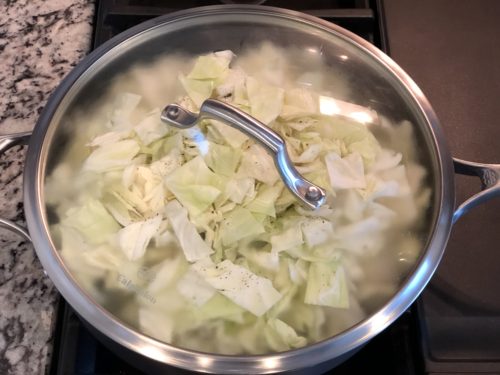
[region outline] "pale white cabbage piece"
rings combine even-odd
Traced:
[[[305,219],[302,223],[302,231],[305,242],[310,249],[314,247],[322,244],[332,239],[334,232],[333,224],[329,221],[322,218],[313,218],[309,219]]]
[[[205,163],[202,157],[198,156],[176,169],[167,176],[165,180],[165,184],[170,191],[175,195],[177,199],[183,206],[187,208],[191,215],[195,216],[203,212],[213,203],[223,190],[227,179],[223,176],[217,175],[210,170]]]
[[[148,220],[135,222],[119,230],[117,234],[120,248],[129,260],[137,260],[143,256],[150,241],[157,232],[160,226],[162,220],[161,216],[158,215]]]
[[[271,281],[263,277],[259,277],[244,267],[235,264],[228,260],[225,260],[217,264],[206,262],[194,263],[191,267],[204,278],[206,282],[216,289],[222,294],[238,305],[257,316],[261,316],[275,304],[281,298],[281,294],[274,288]]]
[[[265,150],[263,147],[257,144],[252,144],[246,151],[239,167],[238,174],[241,177],[250,177],[269,185],[273,185],[280,179],[272,158]]]
[[[266,326],[265,336],[271,348],[277,351],[283,351],[295,348],[304,347],[307,343],[306,338],[298,335],[294,329],[289,325],[279,319],[269,319],[267,322],[267,328]]]
[[[248,209],[242,207],[238,207],[228,213],[223,220],[219,229],[222,242],[225,246],[229,246],[246,237],[257,235],[265,232],[264,227]]]
[[[214,86],[213,81],[209,80],[200,80],[186,77],[182,75],[179,75],[179,79],[187,93],[188,93],[189,97],[198,108],[202,105],[203,101],[209,98],[213,90]]]
[[[196,306],[200,306],[204,305],[207,301],[213,297],[216,292],[216,289],[212,287],[209,283],[205,281],[203,277],[198,273],[192,269],[189,269],[184,275],[177,283],[177,289],[182,296],[191,303],[195,304]]]
[[[136,156],[140,149],[140,147],[136,141],[132,139],[126,139],[110,144],[104,144],[93,151],[86,160],[83,166],[83,170],[99,172],[112,171],[110,170],[122,169],[131,164],[133,158]]]
[[[130,118],[131,115],[138,105],[142,99],[141,95],[139,95],[129,92],[123,92],[118,95],[114,98],[113,109],[107,126],[112,128],[113,131],[130,130],[132,124]]]
[[[238,130],[233,128],[230,126],[216,120],[207,120],[207,121],[223,139],[227,144],[235,149],[238,149],[244,145],[249,139],[245,134]]]
[[[173,319],[164,311],[147,308],[139,308],[138,316],[139,314],[139,323],[144,333],[151,336],[161,340],[167,343],[171,343],[172,341],[175,324]]]
[[[344,308],[349,307],[349,296],[343,267],[335,263],[329,263],[315,262],[310,264],[309,268],[307,284],[305,295],[305,303],[319,305]]]
[[[276,119],[280,115],[283,105],[284,95],[284,91],[282,88],[276,87],[262,83],[251,77],[247,77],[246,82],[247,94],[250,107],[250,114],[258,120],[267,125]]]
[[[304,241],[300,224],[291,226],[287,229],[278,234],[271,236],[270,241],[273,251],[278,252],[296,247],[302,245]]]
[[[93,147],[102,146],[115,143],[120,140],[125,139],[130,137],[130,131],[126,130],[124,131],[113,131],[105,133],[94,138],[91,142],[87,143],[87,146]]]
[[[336,153],[332,152],[325,156],[325,161],[331,185],[335,189],[365,188],[366,184],[363,162],[360,155],[357,153],[352,153],[342,158]]]
[[[169,130],[167,125],[161,121],[160,116],[161,112],[159,108],[155,108],[141,121],[133,128],[135,132],[141,141],[144,145],[148,145],[157,140],[163,137],[168,134]]]
[[[66,212],[66,216],[64,220],[65,225],[73,228],[82,234],[87,242],[91,244],[96,244],[105,242],[108,238],[116,233],[121,228],[118,224],[105,208],[99,200],[93,199],[88,199],[84,205],[77,207],[72,207]]]
[[[203,240],[193,224],[188,220],[188,211],[178,201],[174,200],[165,205],[165,214],[169,221],[185,256],[187,261],[192,262],[205,258],[214,252]]]

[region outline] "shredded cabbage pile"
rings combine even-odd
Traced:
[[[387,120],[369,109],[335,99],[283,78],[276,84],[276,59],[283,59],[284,51],[265,45],[260,51],[271,63],[260,62],[257,74],[251,75],[242,68],[231,51],[215,52],[196,58],[189,72],[178,77],[183,92],[176,102],[196,113],[205,98],[217,98],[244,110],[280,134],[285,140],[292,161],[303,176],[327,190],[327,203],[316,211],[305,210],[283,184],[270,157],[262,147],[237,130],[213,120],[206,120],[194,128],[182,132],[160,122],[160,108],[148,108],[141,95],[130,93],[119,94],[97,129],[101,129],[83,146],[84,160],[80,167],[62,162],[47,180],[46,196],[60,220],[52,229],[65,261],[86,289],[101,303],[127,322],[154,338],[186,348],[226,354],[278,352],[300,347],[321,340],[360,321],[369,312],[363,306],[363,300],[382,296],[387,299],[398,287],[397,273],[382,265],[379,269],[392,275],[372,284],[365,265],[391,256],[397,263],[403,249],[409,262],[413,263],[420,249],[419,242],[410,237],[399,238],[396,234],[414,226],[428,202],[429,191],[423,187],[424,169],[410,160],[403,163],[403,154],[381,146],[369,127],[392,128]],[[397,130],[411,142],[411,124],[402,124]]]

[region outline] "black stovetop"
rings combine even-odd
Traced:
[[[464,271],[463,264],[446,255],[443,264],[422,297],[393,324],[340,366],[327,373],[336,375],[354,374],[415,375],[419,374],[500,373],[500,307],[500,291],[497,302],[493,294],[482,291],[473,299],[474,279],[482,270],[473,268]],[[441,24],[450,11],[456,17],[467,17],[464,1],[459,5],[451,0],[430,1],[374,0],[313,0],[307,1],[267,0],[265,4],[309,13],[344,27],[368,40],[389,54],[416,79],[431,100],[440,88],[432,73],[422,74],[422,66],[439,60],[439,44],[443,36],[452,39],[453,28],[460,27],[452,22],[448,29]],[[66,302],[61,298],[52,365],[50,374],[110,374],[143,374],[139,370],[114,354],[92,336]],[[95,47],[126,29],[151,18],[186,8],[231,1],[175,0],[171,1],[153,0],[97,0],[93,43]],[[487,246],[488,238],[499,243],[498,234],[487,233],[475,251],[490,254],[490,269],[500,271],[499,252],[494,253]],[[476,224],[487,228],[491,219],[500,221],[498,202],[484,214],[489,218],[488,223]],[[451,246],[456,253],[471,252],[459,245],[465,241],[460,235],[457,241],[452,234]],[[447,119],[446,102],[438,96],[438,116]],[[488,133],[500,140],[499,126],[493,129],[488,128]],[[411,41],[422,42],[422,50],[415,49]],[[456,129],[443,123],[446,132],[453,133]],[[493,284],[500,276],[492,276],[488,280]],[[471,158],[490,154],[472,153]],[[465,193],[463,189],[458,191],[460,200]],[[500,61],[500,42],[496,54]],[[428,29],[435,30],[436,34],[429,34]],[[495,72],[500,82],[500,70]],[[471,193],[470,187],[465,187],[467,194]],[[176,373],[174,369],[165,373]]]

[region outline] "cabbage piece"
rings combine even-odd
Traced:
[[[151,171],[156,174],[162,177],[165,177],[172,172],[182,165],[183,159],[178,148],[174,148],[166,155],[152,163],[150,166]]]
[[[338,199],[335,204],[335,206],[343,216],[352,222],[356,222],[362,220],[365,214],[365,210],[367,205],[367,202],[362,195],[361,190],[353,189],[346,189],[346,190],[339,192]]]
[[[194,314],[197,319],[203,321],[215,319],[222,319],[238,323],[244,323],[244,314],[246,310],[239,306],[223,295],[219,293],[217,293],[201,307],[194,310]]]
[[[110,271],[115,271],[120,269],[124,261],[122,254],[115,248],[107,244],[104,244],[90,250],[82,252],[82,258],[85,259],[88,264],[94,267]]]
[[[286,250],[302,245],[304,241],[301,228],[299,224],[292,226],[278,234],[273,235],[270,239],[273,251],[278,252]]]
[[[178,255],[164,259],[162,262],[156,265],[150,269],[151,273],[155,275],[147,287],[148,292],[156,295],[156,294],[164,289],[169,287],[174,284],[174,282],[180,278],[186,270],[187,266],[187,262],[185,261],[183,256],[179,253]]]
[[[191,216],[195,217],[205,211],[217,198],[220,194],[220,190],[212,186],[206,185],[186,185],[176,186],[172,184],[169,187],[179,201],[188,209]]]
[[[192,70],[187,76],[179,75],[179,80],[191,99],[197,107],[201,107],[203,101],[210,97],[215,86],[215,82],[221,81],[227,73],[229,64],[233,56],[231,51],[222,51],[198,57]]]
[[[298,290],[299,290],[298,286],[291,284],[289,280],[287,285],[281,289],[282,298],[265,314],[268,319],[273,319],[283,315],[285,313],[290,310],[295,303],[294,300],[296,299]],[[276,284],[276,281],[272,282]]]
[[[113,109],[110,118],[110,124],[114,131],[129,129],[131,128],[131,125],[129,117],[138,105],[142,98],[140,95],[125,92],[116,96],[113,105]]]
[[[285,90],[284,103],[280,116],[285,120],[311,115],[319,114],[319,96],[315,93],[303,88],[294,88],[286,91]]]
[[[211,170],[217,174],[229,177],[233,175],[239,162],[241,155],[241,151],[228,146],[220,145],[209,141],[208,147],[208,151],[204,158],[207,165]]]
[[[67,211],[66,216],[63,220],[63,224],[73,228],[82,234],[87,242],[93,244],[101,243],[105,241],[113,234],[117,232],[120,228],[119,224],[114,219],[105,208],[99,200],[92,199],[88,199],[83,206],[72,208]]]
[[[329,336],[328,331],[325,326],[326,319],[325,314],[325,309],[321,306],[308,305],[299,302],[291,309],[285,312],[281,319],[285,321],[297,331],[307,333],[307,338],[312,341],[315,342],[323,338],[323,339]]]
[[[288,259],[288,266],[289,276],[291,281],[296,284],[301,284],[307,280],[308,270],[308,264],[305,260],[301,259],[294,260],[292,259]]]
[[[276,201],[284,187],[281,183],[271,187],[267,186],[263,186],[255,198],[245,206],[247,209],[253,213],[258,213],[273,217],[276,217],[275,204]]]
[[[142,202],[147,204],[148,216],[155,214],[161,211],[165,202],[165,191],[162,178],[160,175],[154,173],[151,168],[144,166],[137,166],[133,171],[131,178],[132,184],[130,187],[131,191],[138,195],[142,201]]]
[[[260,80],[279,87],[284,87],[288,74],[289,62],[285,56],[282,49],[278,48],[271,43],[267,42],[257,48],[239,57],[237,62],[246,72]]]
[[[182,205],[188,209],[190,215],[197,216],[208,208],[216,199],[224,188],[226,181],[225,177],[214,174],[206,165],[202,157],[198,156],[183,165],[168,175],[165,179],[165,184],[169,190],[173,193]]]
[[[321,218],[314,218],[302,221],[302,232],[306,243],[309,248],[313,248],[326,242],[333,237],[334,233],[333,226],[332,222]]]
[[[276,251],[258,250],[248,247],[239,249],[239,253],[245,256],[249,263],[253,264],[257,268],[251,267],[256,271],[262,270],[267,271],[277,271],[280,265],[279,255]]]
[[[286,250],[285,251],[288,255],[299,260],[310,262],[326,262],[339,261],[342,257],[342,248],[338,244],[334,247],[327,243],[320,246],[315,247],[311,249],[304,245]]]
[[[380,150],[380,146],[377,140],[365,124],[353,122],[347,119],[336,117],[332,118],[323,116],[318,119],[319,120],[315,127],[320,131],[322,137],[326,139],[334,139],[342,141],[346,148],[345,153],[349,153],[356,152],[360,154],[363,159],[364,165],[368,166],[372,164],[377,155]]]
[[[165,312],[161,310],[145,307],[141,307],[138,312],[139,318],[139,324],[141,331],[148,335],[167,343],[171,343],[172,341],[174,329],[174,319]]]
[[[233,202],[239,204],[243,203],[246,197],[252,197],[255,193],[254,188],[255,184],[255,180],[252,178],[235,178],[228,181],[226,188],[223,195]]]
[[[179,79],[183,87],[187,93],[189,97],[198,108],[201,107],[202,103],[211,96],[214,86],[213,81],[209,80],[199,80],[195,79],[187,78],[181,74],[179,75]]]
[[[201,275],[192,269],[189,269],[184,275],[177,283],[177,289],[182,296],[188,301],[199,307],[205,304],[208,300],[212,298],[217,291],[209,284],[205,281]]]
[[[314,117],[304,116],[305,117],[294,118],[285,122],[285,125],[290,128],[298,131],[301,132],[307,129],[313,127],[317,122],[318,124],[318,119]]]
[[[129,260],[137,260],[143,256],[151,239],[157,232],[160,226],[162,220],[161,216],[157,215],[154,218],[133,223],[121,229],[118,233],[118,242],[120,248]]]
[[[382,149],[376,158],[373,164],[371,165],[370,172],[377,172],[393,168],[397,166],[401,162],[402,158],[402,154],[389,149]]]
[[[237,68],[233,69],[229,69],[222,82],[216,87],[216,91],[219,97],[223,98],[228,97],[232,95],[232,104],[236,105],[241,107],[243,105],[248,106],[248,101],[243,98],[246,94],[245,85],[246,75],[242,69]]]
[[[332,188],[336,189],[365,188],[366,184],[363,163],[361,156],[357,153],[350,154],[343,158],[333,152],[331,152],[325,156],[325,161]]]
[[[249,76],[246,80],[247,93],[250,106],[250,114],[264,124],[268,125],[278,117],[282,109],[284,97],[284,89],[268,85],[258,81],[255,79]]]
[[[251,177],[268,185],[274,185],[280,178],[273,160],[271,156],[260,146],[253,143],[245,153],[238,170],[237,175],[241,177]]]
[[[294,348],[298,348],[306,345],[308,341],[304,337],[297,335],[296,331],[290,326],[281,320],[279,319],[269,319],[267,322],[267,326],[264,332],[267,341],[270,347],[274,350],[279,352],[287,350]]]
[[[129,190],[120,184],[115,184],[109,186],[107,190],[109,194],[115,197],[117,201],[121,202],[128,211],[130,215],[130,221],[134,221],[138,218],[142,219],[148,215],[145,214],[149,214],[149,207],[147,203],[142,200],[142,196],[137,190],[133,191]],[[106,194],[103,201],[107,204],[109,203],[108,194]]]
[[[383,231],[391,221],[372,216],[356,222],[342,226],[339,226],[336,231],[336,236],[339,242],[338,247],[358,254],[365,253],[376,254],[385,244]]]
[[[141,220],[142,216],[136,209],[120,199],[116,196],[107,192],[103,197],[102,202],[106,208],[111,214],[116,221],[122,226],[126,226],[132,223],[132,222]]]
[[[101,146],[94,150],[85,161],[83,165],[83,171],[89,171],[102,172],[115,170],[124,168],[132,162],[132,160],[140,150],[140,147],[135,140],[127,139]]]
[[[178,201],[174,200],[165,205],[165,214],[169,221],[187,260],[193,262],[207,257],[214,252],[203,240],[193,224],[188,220],[188,212]]]
[[[163,137],[168,134],[169,130],[168,126],[161,121],[160,110],[157,108],[155,108],[141,121],[133,128],[135,132],[141,141],[145,145],[149,145],[153,142]]]
[[[229,246],[243,238],[256,235],[265,232],[263,225],[254,217],[250,211],[242,207],[236,207],[233,211],[229,212],[221,224],[219,231],[222,243],[225,246]]]
[[[208,121],[211,126],[225,142],[235,149],[240,149],[244,143],[249,140],[248,136],[239,130],[235,129],[228,125],[218,121],[214,120],[210,120]]]
[[[226,50],[205,55],[198,57],[193,68],[189,74],[188,74],[187,78],[191,79],[202,80],[213,80],[218,79],[224,76],[228,69],[230,63],[234,55],[230,50]]]
[[[304,302],[310,304],[342,308],[349,308],[349,298],[345,275],[343,268],[336,263],[326,263],[316,262],[310,264]]]
[[[174,134],[164,138],[163,141],[163,145],[162,149],[165,155],[166,154],[170,154],[173,150],[177,150],[176,152],[182,153],[184,149],[184,141],[181,132],[175,132]]]
[[[92,147],[102,146],[115,143],[119,141],[130,137],[131,132],[129,130],[126,130],[122,131],[113,131],[105,133],[96,137],[90,142],[85,145]]]
[[[315,161],[319,156],[323,148],[322,144],[310,144],[300,155],[296,156],[291,156],[292,161],[295,163],[311,163]]]
[[[193,264],[193,269],[197,272],[213,287],[236,304],[249,311],[256,316],[261,316],[280,300],[281,295],[273,286],[270,280],[256,275],[244,267],[235,264],[228,260],[224,260],[223,262],[216,264],[208,262],[198,262]]]

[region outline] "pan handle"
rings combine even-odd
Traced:
[[[30,132],[24,132],[20,133],[16,133],[7,135],[0,135],[0,155],[4,153],[9,149],[14,146],[19,145],[27,145],[29,140],[32,133]],[[27,229],[9,220],[0,218],[0,227],[8,230],[14,233],[31,242],[31,239]]]
[[[489,164],[477,163],[454,158],[453,159],[455,172],[463,175],[478,176],[481,181],[481,191],[474,195],[458,206],[453,215],[453,224],[462,216],[474,207],[491,199],[500,195],[500,164]]]

